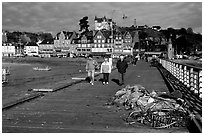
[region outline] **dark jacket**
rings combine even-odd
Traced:
[[[120,58],[117,62],[116,66],[118,70],[119,73],[125,73],[127,68],[128,68],[128,65],[126,60],[121,61]]]

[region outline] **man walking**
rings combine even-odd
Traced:
[[[124,79],[126,71],[126,70],[128,67],[127,61],[124,59],[124,55],[120,55],[120,58],[117,62],[116,66],[118,70],[120,77],[120,83],[118,84],[123,85],[124,83]]]

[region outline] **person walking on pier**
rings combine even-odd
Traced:
[[[139,58],[139,55],[136,55],[134,58],[134,66],[136,66],[136,64]]]
[[[94,59],[93,61],[93,56],[90,54],[88,57],[88,59],[86,65],[86,71],[88,72],[88,76],[90,80],[90,84],[93,85],[94,85],[94,78],[95,68],[98,64]]]
[[[103,85],[105,84],[108,84],[109,82],[109,75],[111,72],[112,64],[109,62],[107,56],[106,58],[105,56],[104,61],[101,65],[101,72],[103,75],[103,83],[102,81]]]
[[[124,80],[127,67],[128,69],[128,64],[126,60],[124,59],[124,55],[120,55],[120,58],[117,62],[116,66],[118,70],[120,77],[120,82],[122,82],[118,84],[122,85],[124,84]]]

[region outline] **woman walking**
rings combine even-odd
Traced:
[[[101,72],[103,75],[103,83],[102,81],[103,85],[105,84],[108,84],[109,82],[109,75],[111,72],[111,66],[112,66],[110,62],[109,63],[108,58],[104,58],[104,61],[101,65]]]

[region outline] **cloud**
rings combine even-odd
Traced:
[[[2,21],[3,29],[9,29],[31,31],[50,31],[57,32],[63,30],[78,30],[79,28],[78,21],[84,16],[89,16],[89,23],[92,29],[94,28],[94,16],[102,17],[103,16],[111,17],[120,25],[124,26],[128,26],[133,25],[135,18],[138,25],[142,25],[146,24],[150,26],[155,25],[159,25],[164,28],[171,26],[178,28],[184,27],[186,28],[191,27],[197,31],[201,33],[202,25],[202,2],[167,2],[144,2],[146,3],[138,2],[96,2],[97,3],[89,2],[65,2],[67,3],[59,2],[29,2],[25,3],[21,2],[13,3],[15,2],[2,2]],[[127,15],[129,17],[124,20],[122,18],[123,14]]]

